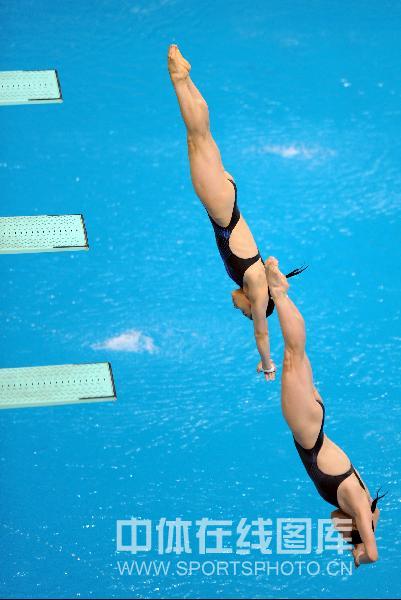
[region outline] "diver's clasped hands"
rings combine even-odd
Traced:
[[[273,361],[270,359],[267,363],[261,360],[258,364],[256,369],[258,373],[263,372],[265,376],[266,381],[274,381],[275,379],[276,371],[276,367]]]
[[[351,551],[352,551],[353,556],[354,560],[354,564],[357,569],[361,565],[360,560],[361,556],[365,554],[365,549],[364,544],[358,544],[353,547]]]

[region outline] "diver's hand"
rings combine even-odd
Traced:
[[[356,568],[360,567],[360,558],[364,553],[364,544],[357,544],[357,545],[353,547],[352,552],[354,560],[354,564]]]
[[[266,381],[271,381],[275,380],[276,368],[276,367],[274,363],[271,359],[267,361],[266,362],[261,360],[258,364],[257,367],[257,373],[264,372],[265,377]]]

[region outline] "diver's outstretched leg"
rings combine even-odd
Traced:
[[[183,57],[176,45],[170,45],[168,53],[168,66],[170,77],[176,93],[181,113],[187,132],[188,152],[192,182],[196,193],[212,217],[224,219],[226,214],[230,219],[235,193],[232,185],[227,179],[230,175],[223,166],[219,149],[211,134],[210,128],[209,109],[205,100],[190,78],[189,73],[191,66],[187,60]]]
[[[271,256],[266,264],[269,289],[275,303],[285,344],[282,377],[282,408],[284,416],[296,439],[304,447],[309,448],[313,446],[320,428],[322,419],[322,409],[314,399],[321,399],[314,387],[311,366],[305,351],[306,334],[304,320],[298,309],[288,296],[289,283],[278,267],[278,261]]]

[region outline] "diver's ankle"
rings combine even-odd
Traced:
[[[284,299],[288,298],[288,290],[279,290],[279,291],[275,293],[271,293],[271,296],[273,300],[275,303],[276,304]]]

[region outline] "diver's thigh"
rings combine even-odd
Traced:
[[[306,353],[295,355],[286,351],[284,359],[282,375],[282,408],[283,414],[289,426],[297,440],[304,446],[308,447],[313,444],[319,431],[322,418],[322,409],[315,399],[311,367]],[[307,442],[311,440],[311,445]]]
[[[226,172],[222,163],[220,153],[216,143],[210,133],[206,135],[191,136],[187,138],[188,144],[188,153],[190,165],[191,180],[196,193],[212,217],[226,218],[230,219],[235,195],[235,191],[232,184],[228,179]]]

